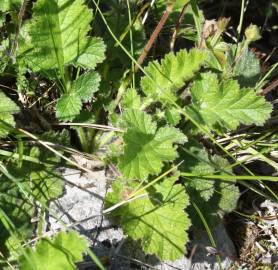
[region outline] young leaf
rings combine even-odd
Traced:
[[[254,87],[259,79],[260,77],[261,72],[260,63],[259,59],[257,59],[253,52],[249,51],[247,47],[241,53],[238,60],[235,65],[234,68],[234,75],[237,79],[238,80],[241,87]]]
[[[167,54],[160,64],[158,61],[153,61],[145,68],[145,72],[149,75],[142,78],[141,82],[141,86],[144,93],[149,97],[162,101],[177,100],[176,92],[183,86],[186,81],[190,80],[199,69],[204,62],[207,54],[203,51],[197,49],[193,49],[188,52],[184,50],[179,51],[177,54],[171,53]]]
[[[9,98],[0,90],[0,138],[8,135],[10,128],[10,126],[14,127],[15,125],[13,114],[17,113],[19,111],[19,107]]]
[[[39,241],[36,245],[34,249],[29,247],[25,249],[25,256],[20,257],[20,269],[23,270],[31,270],[29,269],[38,270],[77,270],[75,263],[82,260],[82,253],[86,250],[88,246],[88,242],[75,231],[70,231],[69,233],[61,232],[56,235],[54,239],[45,238]]]
[[[74,119],[76,115],[78,115],[81,109],[82,105],[82,103],[80,97],[75,93],[71,93],[69,94],[65,94],[60,97],[57,102],[56,109],[56,116],[59,120],[66,121],[70,121]]]
[[[124,135],[124,155],[119,158],[119,167],[122,173],[125,177],[130,179],[135,178],[140,179],[144,179],[149,175],[156,175],[160,173],[163,165],[163,161],[173,161],[177,156],[176,148],[172,145],[175,143],[182,143],[186,141],[186,137],[177,129],[173,127],[164,127],[157,129],[156,124],[152,121],[150,116],[143,112],[135,110],[129,110],[124,115],[123,120],[128,127],[127,131]]]
[[[192,97],[192,104],[186,108],[188,114],[197,121],[213,129],[218,125],[225,129],[234,130],[241,124],[249,125],[254,124],[259,125],[263,125],[265,121],[269,118],[273,107],[262,96],[258,96],[253,89],[247,88],[240,89],[240,88],[236,80],[227,80],[220,83],[218,82],[217,75],[212,73],[204,73],[196,80],[190,90]]]
[[[74,83],[74,87],[73,85],[74,90],[83,102],[87,102],[91,100],[93,98],[93,94],[98,91],[101,79],[98,73],[93,71],[89,71],[91,72],[81,75]]]
[[[186,231],[190,226],[190,221],[184,210],[189,204],[188,198],[184,191],[184,188],[180,185],[173,185],[177,178],[176,176],[162,180],[147,191],[143,191],[137,195],[142,195],[142,197],[125,204],[111,213],[121,225],[125,233],[134,240],[141,240],[141,244],[144,251],[149,254],[154,254],[164,260],[174,260],[179,258],[185,253],[185,245],[188,240]],[[138,183],[131,182],[129,186],[124,185],[119,180],[113,184],[113,190],[106,196],[106,206],[109,207],[125,199],[124,195],[127,191],[131,193],[135,190]]]
[[[86,68],[93,68],[104,59],[104,53],[105,47],[100,39],[92,38],[87,38],[87,34],[90,29],[90,23],[92,19],[92,13],[84,3],[84,0],[39,0],[34,4],[33,13],[33,17],[30,23],[26,28],[31,39],[31,45],[27,46],[23,55],[26,60],[33,71],[57,69],[62,73],[65,65],[72,64],[79,65]]]

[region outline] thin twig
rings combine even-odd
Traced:
[[[114,131],[123,133],[124,131],[121,129],[110,126],[96,124],[80,123],[56,123],[52,125],[59,126],[76,126],[83,127],[92,128],[105,131]]]
[[[31,0],[24,0],[24,1],[21,6],[18,17],[18,23],[16,32],[14,41],[13,42],[10,53],[10,56],[15,56],[12,54],[14,54],[17,48],[17,46],[20,30],[27,5],[30,1]]]
[[[264,96],[265,95],[277,87],[278,87],[278,79],[275,80],[261,92],[260,95]]]
[[[86,173],[91,173],[92,171],[86,168],[81,166],[75,162],[64,156],[64,155],[57,151],[46,143],[34,135],[30,133],[25,130],[21,129],[18,129],[20,132],[24,134],[33,139],[55,154],[71,164],[72,165],[78,168],[83,171],[88,172]]]
[[[166,9],[159,22],[151,36],[149,40],[144,48],[142,53],[138,59],[135,68],[135,72],[139,70],[137,69],[141,66],[149,52],[157,38],[162,29],[166,22],[169,16],[173,9],[173,5],[169,4]]]
[[[11,268],[9,269],[16,270],[4,256],[0,251],[0,255],[8,266]]]
[[[179,33],[180,26],[184,17],[186,9],[187,9],[188,3],[184,5],[182,11],[180,12],[178,20],[176,24],[175,30],[172,36],[172,38],[170,44],[170,50],[172,51],[174,50],[175,42],[177,37],[178,31]]]

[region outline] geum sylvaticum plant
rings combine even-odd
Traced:
[[[113,183],[110,191],[105,198],[106,213],[123,228],[124,233],[134,240],[139,240],[145,253],[156,255],[159,259],[176,260],[185,254],[185,244],[189,241],[188,232],[191,225],[198,226],[202,225],[195,210],[199,208],[209,225],[215,224],[224,214],[234,210],[239,195],[239,191],[228,159],[229,155],[215,140],[215,136],[236,130],[241,125],[255,125],[262,126],[270,116],[273,107],[261,96],[255,90],[254,76],[246,73],[247,64],[252,63],[252,71],[258,72],[259,64],[249,50],[245,40],[237,45],[223,44],[221,34],[225,29],[227,21],[218,21],[218,31],[204,36],[200,31],[200,26],[204,24],[201,16],[196,16],[196,1],[191,1],[191,12],[195,20],[197,30],[194,34],[197,48],[167,53],[160,61],[154,60],[141,70],[140,87],[121,88],[122,94],[117,96],[117,106],[105,107],[107,118],[91,117],[97,120],[96,124],[114,124],[120,132],[113,132],[114,139],[104,159],[115,163],[120,175]],[[88,34],[91,30],[90,24],[94,19],[92,13],[83,0],[39,0],[33,5],[31,18],[23,22],[19,32],[18,47],[15,56],[17,68],[31,73],[35,73],[48,80],[55,83],[59,95],[55,105],[55,116],[58,121],[70,123],[79,119],[86,110],[84,104],[89,103],[100,94],[101,75],[94,69],[105,60],[105,45],[101,38],[92,37]],[[21,269],[45,269],[46,263],[49,269],[75,269],[75,263],[82,259],[82,253],[87,249],[88,243],[74,232],[60,233],[51,239],[43,238],[33,247],[18,248],[24,242],[31,237],[34,227],[30,220],[36,209],[32,203],[34,198],[42,210],[47,210],[50,200],[62,195],[62,182],[55,169],[60,159],[52,153],[45,152],[37,147],[26,147],[24,152],[16,155],[11,159],[6,171],[2,168],[0,178],[5,184],[3,192],[10,190],[1,199],[1,208],[10,215],[13,222],[22,233],[9,234],[8,226],[2,225],[6,235],[1,242],[1,249],[5,247],[5,256],[18,261]],[[16,135],[14,114],[20,113],[20,107],[1,91],[0,94],[0,137],[4,138],[8,135]],[[69,136],[66,131],[59,133],[51,131],[40,136],[63,145]],[[224,150],[222,155],[205,145],[201,142],[212,140],[220,150]],[[175,13],[182,8],[182,1],[172,2]],[[16,157],[22,155],[32,157],[20,163]],[[31,196],[32,200],[25,199],[25,191]],[[109,102],[115,104],[113,99],[115,95],[110,95]],[[18,211],[20,205],[25,211]]]
[[[123,176],[113,184],[112,191],[108,194],[106,199],[108,207],[127,199],[138,197],[113,211],[111,215],[116,218],[127,234],[135,240],[141,240],[142,248],[146,253],[155,254],[162,259],[175,260],[183,255],[188,237],[186,232],[191,224],[190,217],[182,211],[188,207],[190,196],[202,208],[207,208],[204,213],[209,223],[215,221],[217,213],[221,215],[234,209],[239,193],[238,189],[233,182],[223,182],[201,179],[198,175],[224,174],[232,175],[228,161],[220,156],[208,154],[205,148],[196,141],[199,133],[234,130],[241,124],[249,125],[253,124],[262,125],[269,117],[273,107],[262,96],[258,96],[253,88],[241,88],[238,82],[231,78],[224,79],[218,74],[208,71],[202,72],[200,67],[205,66],[207,54],[205,50],[193,49],[188,52],[184,50],[174,53],[167,54],[160,63],[156,61],[152,62],[144,69],[147,74],[141,78],[141,89],[144,95],[140,95],[133,89],[129,89],[125,94],[122,101],[124,112],[119,124],[125,131],[123,138],[123,154],[118,157],[118,167]],[[188,88],[192,100],[187,104],[181,97],[179,90],[193,79]],[[201,130],[183,128],[184,121],[188,118],[204,128]],[[183,161],[173,172],[157,181],[157,176],[164,174],[173,166]],[[178,184],[174,184],[184,173],[193,173]],[[148,111],[160,108],[160,112],[154,111],[153,115],[142,110],[147,105]],[[125,193],[131,194],[126,198]]]

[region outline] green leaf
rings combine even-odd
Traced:
[[[70,121],[74,119],[79,113],[82,107],[82,103],[80,97],[75,93],[71,93],[69,94],[65,94],[60,97],[57,102],[56,109],[56,116],[59,120],[66,121]]]
[[[88,247],[88,242],[75,231],[67,232],[61,232],[56,235],[54,239],[45,238],[39,241],[36,245],[34,249],[29,247],[25,249],[26,256],[22,256],[20,259],[20,269],[23,270],[66,270],[73,270],[77,269],[75,263],[82,260],[82,254]]]
[[[30,174],[32,193],[33,197],[43,205],[46,205],[50,200],[58,198],[63,192],[63,186],[60,177],[56,173],[49,170],[43,170],[39,171],[34,171]]]
[[[209,157],[207,152],[203,146],[196,142],[191,140],[191,141],[183,145],[183,149],[181,152],[180,157],[183,161],[180,168],[182,172],[191,173],[202,175],[209,175],[214,173],[215,169]],[[185,180],[185,184],[197,190],[202,198],[207,201],[211,198],[214,193],[214,181],[196,177],[191,177]]]
[[[60,175],[56,171],[56,167],[60,166],[60,158],[56,155],[49,151],[42,151],[37,147],[32,147],[30,150],[28,147],[24,147],[23,155],[40,160],[40,164],[26,161],[22,161],[22,164],[16,159],[9,158],[9,162],[6,169],[15,180],[11,182],[11,178],[5,175],[0,174],[0,179],[1,183],[0,188],[0,207],[8,216],[12,223],[16,226],[17,232],[16,237],[11,237],[8,231],[0,221],[1,238],[0,239],[0,250],[6,255],[16,256],[21,251],[20,244],[26,241],[31,236],[35,229],[36,223],[31,223],[31,219],[38,214],[36,210],[36,206],[40,206],[42,211],[40,212],[41,218],[43,215],[43,209],[47,209],[47,203],[51,200],[60,196],[63,190],[63,182]],[[21,191],[24,190],[25,194]]]
[[[224,216],[224,214],[232,212],[236,207],[237,205],[238,199],[240,195],[240,193],[238,187],[233,184],[225,182],[221,182],[219,185],[219,188],[216,187],[216,193],[220,193],[219,208],[219,209],[218,213],[223,216]]]
[[[233,70],[234,74],[234,75],[237,79],[238,80],[241,87],[254,87],[259,79],[260,77],[261,72],[260,63],[259,59],[257,59],[254,53],[249,50],[248,51],[248,48],[243,50],[238,58],[238,60],[235,65]]]
[[[175,126],[176,125],[180,122],[181,118],[181,116],[179,112],[176,108],[170,108],[166,109],[165,113],[165,117],[168,123]]]
[[[234,80],[226,80],[219,83],[216,74],[210,73],[205,73],[200,75],[198,79],[194,83],[190,90],[192,97],[192,105],[186,107],[187,113],[198,122],[207,126],[212,129],[216,129],[217,125],[225,129],[234,130],[241,124],[249,125],[254,124],[259,125],[263,125],[265,121],[269,118],[272,110],[272,107],[270,103],[266,102],[265,98],[257,95],[253,89],[247,88],[240,89],[238,83]]]
[[[43,133],[40,137],[40,139],[46,141],[65,146],[70,146],[70,134],[69,130],[65,129],[61,130],[63,131],[57,131],[51,130]]]
[[[193,185],[191,180],[185,179],[184,184],[185,182],[186,190],[190,197],[190,201],[196,203],[200,209],[208,224],[212,227],[216,225],[224,215],[232,211],[236,208],[237,203],[240,193],[238,188],[235,184],[235,181],[226,182],[219,179],[217,180],[205,180],[197,177],[191,178],[194,182]],[[190,159],[185,159],[181,167],[182,171],[186,167],[190,167],[193,174],[205,175],[209,173],[217,175],[226,174],[232,174],[229,162],[225,159],[216,155],[209,157],[203,153],[202,157],[202,147],[196,142],[190,142],[190,146],[187,146],[187,149],[191,150],[191,154],[196,155],[199,159],[192,162],[192,166],[187,166],[186,162],[191,163]],[[203,228],[203,223],[196,211],[191,205],[188,209],[193,225]],[[213,183],[212,187],[207,186],[207,188],[212,188],[212,193],[208,198],[204,190],[200,192],[200,187],[204,187],[207,185],[205,181]],[[202,168],[208,168],[205,170]],[[198,178],[198,182],[194,181],[197,180]]]
[[[1,0],[0,5],[0,10],[1,12],[14,11],[15,7],[16,8],[18,9],[21,5],[23,1],[24,0]]]
[[[140,179],[144,179],[149,175],[155,175],[160,174],[164,161],[173,161],[177,156],[176,148],[172,145],[175,143],[182,143],[186,141],[185,135],[175,128],[167,126],[157,129],[156,124],[151,120],[151,116],[141,111],[133,110],[129,110],[124,115],[123,120],[128,128],[123,137],[124,139],[124,155],[119,158],[119,166],[120,170],[125,177],[130,179],[135,178]]]
[[[188,52],[185,50],[180,50],[177,54],[171,53],[167,54],[160,64],[158,61],[153,61],[145,68],[145,72],[149,75],[143,77],[141,81],[141,86],[144,93],[148,96],[158,100],[167,102],[169,99],[173,100],[177,100],[176,92],[184,85],[186,81],[190,80],[199,69],[204,62],[207,54],[203,51],[197,49],[193,49]]]
[[[87,34],[90,29],[90,23],[92,20],[92,13],[84,3],[84,0],[39,0],[34,4],[33,11],[33,16],[29,26],[26,28],[31,39],[31,44],[23,54],[29,65],[34,71],[58,69],[62,75],[64,66],[69,64],[74,63],[83,67],[95,67],[95,65],[103,60],[104,49],[103,43],[98,39],[87,38]],[[97,52],[98,48],[101,51]]]
[[[83,102],[87,102],[91,100],[93,97],[94,93],[98,91],[101,79],[98,73],[93,71],[91,71],[87,73],[82,75],[74,82],[74,87],[73,85],[74,90]]]
[[[135,89],[131,88],[126,91],[123,96],[122,105],[124,109],[137,109],[139,110],[141,106],[141,97],[140,97]]]
[[[0,90],[0,138],[3,137],[7,136],[10,130],[10,127],[14,127],[15,125],[13,114],[17,113],[20,110],[18,106]]]
[[[180,185],[174,185],[177,177],[167,178],[154,185],[147,191],[142,191],[139,195],[143,196],[130,202],[114,210],[111,214],[121,225],[125,233],[134,240],[141,240],[142,247],[145,253],[157,255],[160,259],[167,260],[175,260],[183,256],[185,251],[185,245],[188,241],[188,237],[186,232],[189,228],[191,223],[187,215],[185,214],[184,209],[188,206],[189,202],[188,198],[184,191],[184,188]],[[125,185],[119,181],[113,184],[112,191],[106,196],[106,206],[109,207],[124,200],[126,193],[131,193],[136,190],[137,183],[132,181],[129,185]]]
[[[87,38],[87,43],[84,47],[83,51],[82,52],[76,59],[73,63],[73,64],[81,67],[86,68],[94,69],[98,63],[102,63],[105,58],[105,50],[106,48],[104,42],[99,38]]]
[[[239,199],[240,193],[239,188],[235,185],[235,181],[225,182],[226,181],[221,181],[215,189],[215,194],[219,201],[218,206],[219,204],[218,214],[223,217],[224,215],[225,214],[231,212],[236,208],[238,199]],[[226,168],[230,165],[228,161],[220,156],[215,155],[212,157],[212,161],[218,166],[218,170],[220,170]],[[224,170],[230,174],[232,174],[232,169]],[[220,171],[220,175],[225,173],[226,172]]]
[[[42,151],[37,147],[32,147],[29,155],[38,159],[42,162],[43,165],[32,165],[26,162],[23,165],[25,172],[21,173],[23,177],[28,177],[29,183],[32,191],[32,195],[35,200],[45,206],[50,200],[55,199],[62,195],[63,191],[63,182],[62,177],[54,170],[60,163],[60,158],[52,152],[48,152]],[[54,132],[50,133],[49,132],[46,134],[58,136]],[[55,143],[59,143],[59,139],[57,139]],[[60,135],[63,136],[63,131]]]
[[[16,185],[8,178],[3,175],[0,175],[0,179],[1,183],[0,188],[0,206],[1,210],[5,212],[11,222],[16,225],[17,232],[16,233],[17,239],[13,239],[9,231],[1,221],[0,224],[0,229],[1,233],[0,244],[0,249],[3,254],[7,257],[10,255],[9,252],[15,255],[18,251],[18,245],[25,239],[32,236],[33,224],[31,224],[31,219],[35,214],[35,207],[26,198],[19,189],[20,188]],[[9,167],[8,169],[10,173],[15,174],[17,168],[13,167]],[[25,181],[20,181],[19,185],[25,189],[27,185]]]

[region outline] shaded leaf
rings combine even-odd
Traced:
[[[192,173],[202,175],[209,175],[214,173],[215,169],[212,163],[209,159],[208,154],[203,146],[194,141],[190,141],[184,145],[180,155],[180,157],[183,161],[180,167],[180,170],[187,173]],[[192,188],[196,189],[204,200],[207,201],[211,198],[215,191],[214,186],[214,181],[196,177],[188,177],[191,179],[186,179],[184,183]]]
[[[13,114],[19,112],[19,107],[9,98],[0,90],[0,138],[3,137],[7,136],[10,130],[10,127],[14,127],[15,125]]]
[[[260,77],[261,72],[260,63],[259,59],[257,59],[254,53],[249,50],[248,51],[248,48],[243,50],[243,51],[240,55],[234,67],[234,75],[237,79],[241,87],[255,87],[255,86],[258,81]]]

